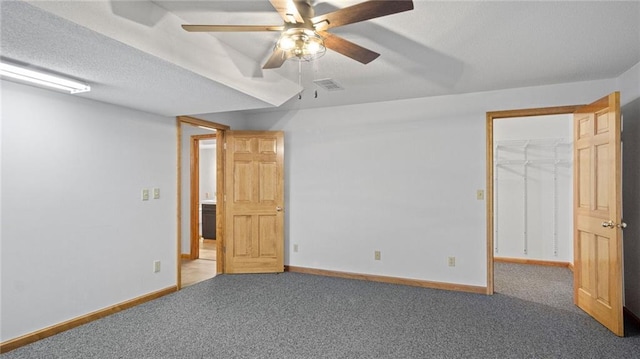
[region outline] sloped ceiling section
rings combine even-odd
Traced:
[[[3,1],[1,5],[2,13],[0,47],[3,59],[45,69],[91,83],[92,91],[79,96],[168,116],[202,113],[211,113],[264,108],[278,106],[299,92],[297,84],[275,73],[256,79],[242,75],[224,47],[209,35],[198,41],[192,38],[181,39],[182,31],[176,31],[182,21],[159,7],[157,13],[162,20],[151,26],[114,15],[109,2],[77,2],[55,1],[39,2]],[[233,58],[242,60],[242,54],[234,54]]]
[[[296,62],[287,62],[280,68],[270,71],[296,81],[300,80],[304,91],[300,100],[296,95],[276,109],[312,108],[476,92],[613,78],[618,76],[640,61],[640,1],[446,1],[414,0],[414,10],[335,28],[331,32],[381,54],[374,62],[364,65],[329,50],[320,60],[301,65],[301,77]],[[188,0],[156,0],[157,4],[191,24],[277,24],[281,22],[267,0],[206,1]],[[266,60],[277,37],[270,33],[215,33],[210,36],[255,60],[257,67]],[[332,12],[367,0],[312,0],[317,15]],[[329,92],[315,85],[312,80],[334,79],[345,91]]]

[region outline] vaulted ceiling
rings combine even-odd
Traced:
[[[332,29],[334,33],[382,55],[367,66],[331,51],[315,62],[303,63],[288,61],[279,69],[261,70],[262,65],[269,56],[278,37],[277,33],[187,33],[180,24],[282,24],[282,20],[269,1],[13,1],[1,0],[0,50],[3,60],[41,68],[85,81],[92,86],[92,92],[75,95],[164,115],[202,114],[244,110],[261,111],[320,107],[493,90],[617,77],[640,61],[640,2],[634,1],[498,1],[414,1],[414,10]],[[314,1],[316,16],[362,2],[350,1]],[[312,80],[333,79],[344,90],[328,91],[315,85]]]

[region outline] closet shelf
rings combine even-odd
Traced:
[[[560,165],[564,165],[562,164],[568,165],[573,162],[569,160],[542,160],[504,160],[494,161],[496,166],[507,165],[528,165],[541,164]]]

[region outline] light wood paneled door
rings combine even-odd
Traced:
[[[283,251],[284,247],[284,215],[283,211],[284,199],[284,137],[282,132],[264,132],[230,131],[226,133],[225,174],[225,224],[225,273],[268,273],[284,271]]]
[[[621,156],[620,133],[621,127],[619,93],[616,92],[593,103],[579,108],[574,114],[574,296],[574,303],[620,337],[624,334],[622,297],[623,293],[622,281]]]

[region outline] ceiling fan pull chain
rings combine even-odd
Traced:
[[[302,72],[301,65],[302,67],[302,62],[298,62],[298,83],[300,88],[302,88],[301,79],[302,81]],[[298,95],[298,99],[301,100],[302,98],[302,90],[301,89]]]
[[[318,92],[317,87],[318,85],[316,81],[317,79],[318,66],[319,65],[315,64],[313,66],[313,77],[312,81],[316,86],[316,88],[314,92],[314,98],[318,99]]]

